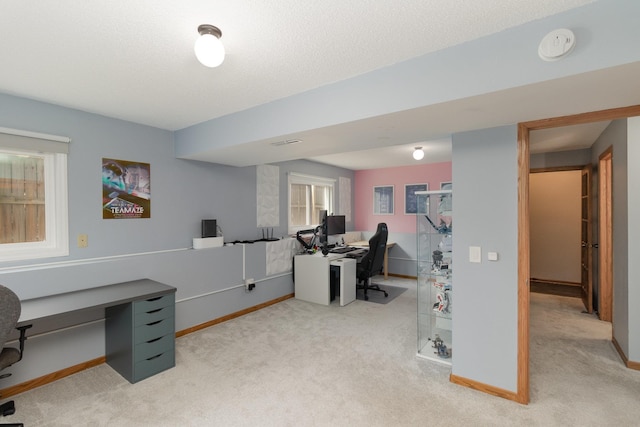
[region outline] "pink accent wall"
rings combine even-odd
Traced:
[[[438,190],[442,182],[451,182],[452,174],[452,162],[439,163],[369,170],[355,171],[355,231],[375,231],[378,223],[386,222],[390,232],[402,232],[413,233],[416,229],[416,216],[405,214],[405,202],[404,198],[405,184],[419,184],[428,183],[428,190]],[[373,186],[388,186],[394,185],[394,214],[384,215],[373,215]]]

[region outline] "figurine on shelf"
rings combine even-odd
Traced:
[[[451,283],[447,283],[435,282],[434,281],[433,286],[440,290],[445,291],[450,291],[451,289]]]
[[[438,334],[436,334],[435,338],[433,341],[433,348],[437,349],[437,351],[433,353],[436,354],[440,357],[443,358],[448,358],[452,355],[450,351],[444,343],[444,341],[440,338]]]
[[[450,295],[448,290],[444,290],[446,291],[436,293],[436,301],[433,305],[433,311],[448,314],[450,313]]]
[[[440,234],[451,234],[452,232],[452,223],[447,224],[443,219],[440,219],[440,225],[436,226],[429,216],[425,214],[425,217],[433,228],[436,231]]]
[[[439,268],[442,263],[443,259],[443,255],[442,251],[438,250],[434,250],[432,254],[433,264],[434,268]]]

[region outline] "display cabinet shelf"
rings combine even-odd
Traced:
[[[452,190],[442,190],[440,191],[418,191],[416,195],[420,213],[416,214],[417,256],[417,282],[418,294],[417,303],[418,341],[417,356],[450,365],[452,356],[452,318],[453,314],[452,281],[453,276],[452,253]]]

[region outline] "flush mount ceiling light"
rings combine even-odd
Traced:
[[[422,147],[415,147],[413,154],[413,158],[416,160],[422,160],[424,157],[424,152],[422,149]]]
[[[200,63],[207,67],[217,67],[224,61],[225,55],[225,49],[220,39],[222,34],[220,29],[212,25],[207,24],[203,24],[198,27],[198,32],[200,36],[196,41],[194,46],[195,54]]]

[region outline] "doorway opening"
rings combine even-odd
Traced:
[[[530,291],[535,292],[577,298],[583,297],[585,309],[590,312],[591,278],[590,263],[585,258],[585,242],[591,242],[589,227],[584,227],[590,220],[589,212],[583,201],[584,186],[582,184],[584,171],[582,166],[564,166],[532,169],[530,177],[531,263]]]
[[[530,162],[530,131],[558,127],[582,124],[608,120],[614,120],[636,116],[640,116],[640,106],[632,106],[600,111],[521,123],[518,126],[518,253],[518,360],[516,401],[527,404],[530,398],[529,358],[530,296],[530,221],[529,184]]]

